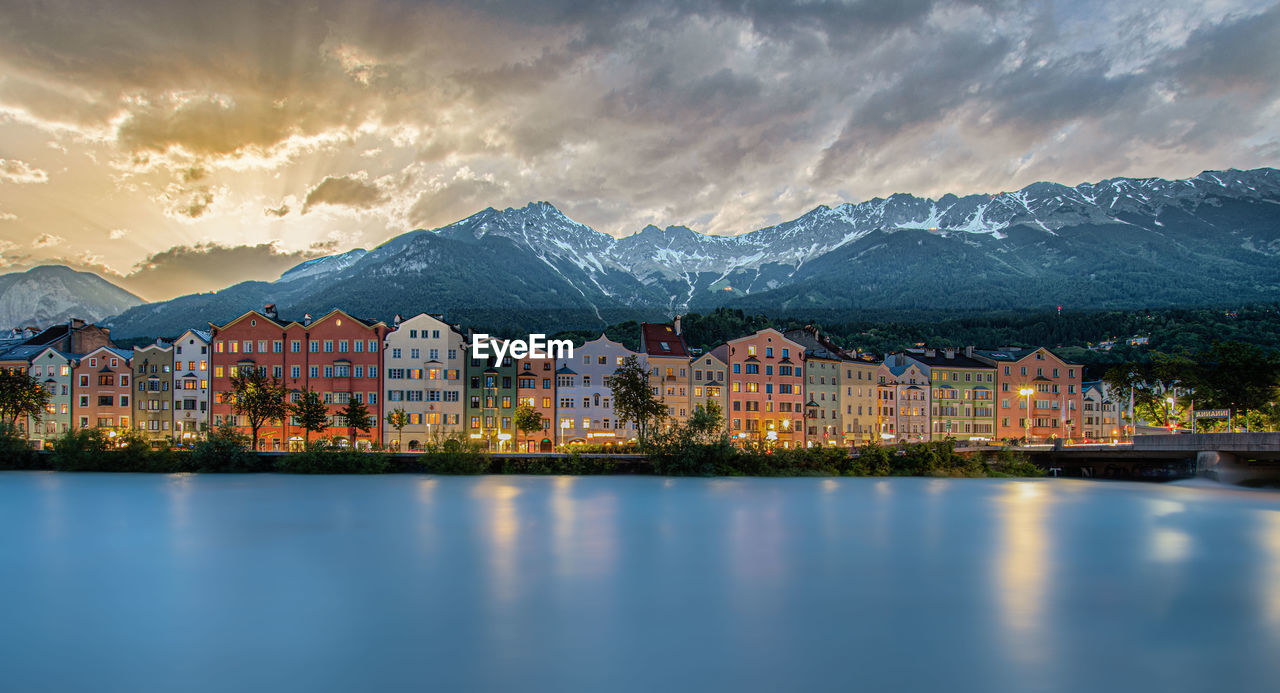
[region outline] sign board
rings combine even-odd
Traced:
[[[1230,413],[1228,409],[1212,409],[1210,410],[1201,410],[1193,412],[1196,419],[1205,419],[1228,418]]]

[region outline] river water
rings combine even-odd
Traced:
[[[669,479],[645,477],[488,477],[57,474],[0,472],[0,691],[486,690],[591,691],[743,690],[1150,691],[1277,691],[1280,681],[1280,494],[1217,487],[1062,480],[798,479]]]

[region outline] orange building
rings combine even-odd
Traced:
[[[554,424],[556,417],[555,358],[522,358],[517,360],[517,371],[516,375],[518,403],[531,405],[542,417],[543,428],[539,431],[527,432],[516,430],[517,450],[524,452],[553,452],[557,443]]]
[[[73,418],[78,428],[95,428],[107,429],[113,432],[130,428],[131,422],[131,352],[113,347],[101,346],[80,357],[73,371],[73,391],[74,395]]]
[[[316,391],[328,407],[330,415],[329,426],[312,436],[331,437],[352,445],[352,431],[339,413],[353,398],[366,403],[372,424],[367,432],[355,432],[354,444],[361,447],[381,444],[381,423],[384,413],[381,399],[382,345],[389,329],[384,322],[357,318],[336,309],[318,319],[306,315],[301,322],[278,320],[274,306],[269,305],[262,312],[251,311],[223,325],[211,325],[212,411],[214,427],[228,422],[248,434],[247,420],[233,413],[231,378],[242,368],[256,368],[281,380],[291,401],[298,401],[305,390]],[[304,444],[307,434],[291,417],[287,420],[269,422],[259,430],[259,450],[298,449]]]
[[[1043,441],[1055,438],[1078,439],[1083,435],[1081,415],[1083,367],[1078,364],[1067,363],[1045,348],[1003,348],[994,350],[974,350],[973,357],[996,368],[996,439],[1018,439],[1029,435],[1032,441]]]
[[[787,338],[778,330],[767,328],[753,334],[730,341],[712,351],[713,355],[727,363],[729,368],[729,409],[726,413],[730,434],[738,444],[779,445],[783,447],[804,446],[803,346]]]
[[[689,353],[680,332],[680,319],[678,315],[672,324],[640,323],[641,334],[640,353],[646,354],[650,377],[650,383],[656,396],[667,407],[667,416],[663,423],[664,427],[683,425],[692,413],[689,380]]]

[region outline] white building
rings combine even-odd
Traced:
[[[1082,387],[1083,426],[1082,431],[1088,441],[1107,441],[1118,440],[1126,435],[1126,428],[1125,414],[1128,409],[1128,401],[1118,401],[1105,381],[1085,382]]]
[[[582,443],[591,444],[625,443],[637,437],[634,424],[619,420],[613,406],[611,390],[609,384],[615,370],[630,356],[638,356],[641,368],[648,371],[647,357],[629,350],[621,344],[602,336],[575,349],[573,357],[557,359],[556,382],[557,410],[560,444]]]
[[[209,351],[210,335],[208,331],[190,329],[176,338],[172,344],[173,370],[173,436],[176,443],[191,444],[208,432],[210,425],[210,392]]]
[[[464,397],[465,382],[463,376],[467,356],[464,337],[457,329],[437,316],[422,313],[407,319],[397,318],[394,329],[385,338],[383,378],[385,410],[389,414],[399,408],[407,414],[409,423],[399,432],[384,419],[381,423],[386,446],[418,451],[435,436],[463,431]]]

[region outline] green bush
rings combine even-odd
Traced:
[[[507,474],[551,475],[603,475],[617,473],[617,463],[608,457],[586,457],[572,453],[567,456],[558,458],[540,457],[527,457],[503,458],[498,466],[500,473]]]
[[[105,432],[97,428],[71,429],[52,439],[50,461],[51,468],[60,471],[111,471],[113,459],[109,459],[110,443]]]
[[[1045,470],[1031,462],[1025,453],[1013,449],[1009,447],[1003,447],[996,453],[988,457],[987,462],[988,475],[996,477],[1036,477],[1045,475]]]
[[[49,462],[50,469],[61,471],[146,472],[164,473],[187,471],[186,459],[164,442],[157,448],[139,432],[134,430],[123,430],[112,436],[102,429],[94,428],[71,430],[53,439]]]
[[[418,458],[419,467],[425,472],[434,474],[451,475],[474,475],[490,473],[490,458],[486,453],[472,450],[458,450],[454,451],[426,452]]]
[[[237,473],[263,471],[267,468],[257,454],[249,450],[249,438],[229,426],[222,426],[212,432],[203,440],[196,443],[187,455],[187,466],[191,471]]]
[[[700,443],[681,441],[666,444],[662,443],[655,444],[649,456],[655,474],[673,476],[705,476],[728,475],[733,473],[736,461],[741,455],[728,441],[727,437],[710,443]]]
[[[0,470],[8,470],[31,469],[37,468],[38,457],[30,445],[17,428],[6,424],[0,424]]]
[[[274,468],[277,472],[300,474],[379,474],[387,472],[391,466],[391,454],[376,452],[365,452],[349,449],[326,449],[322,448],[277,456],[274,463]]]

